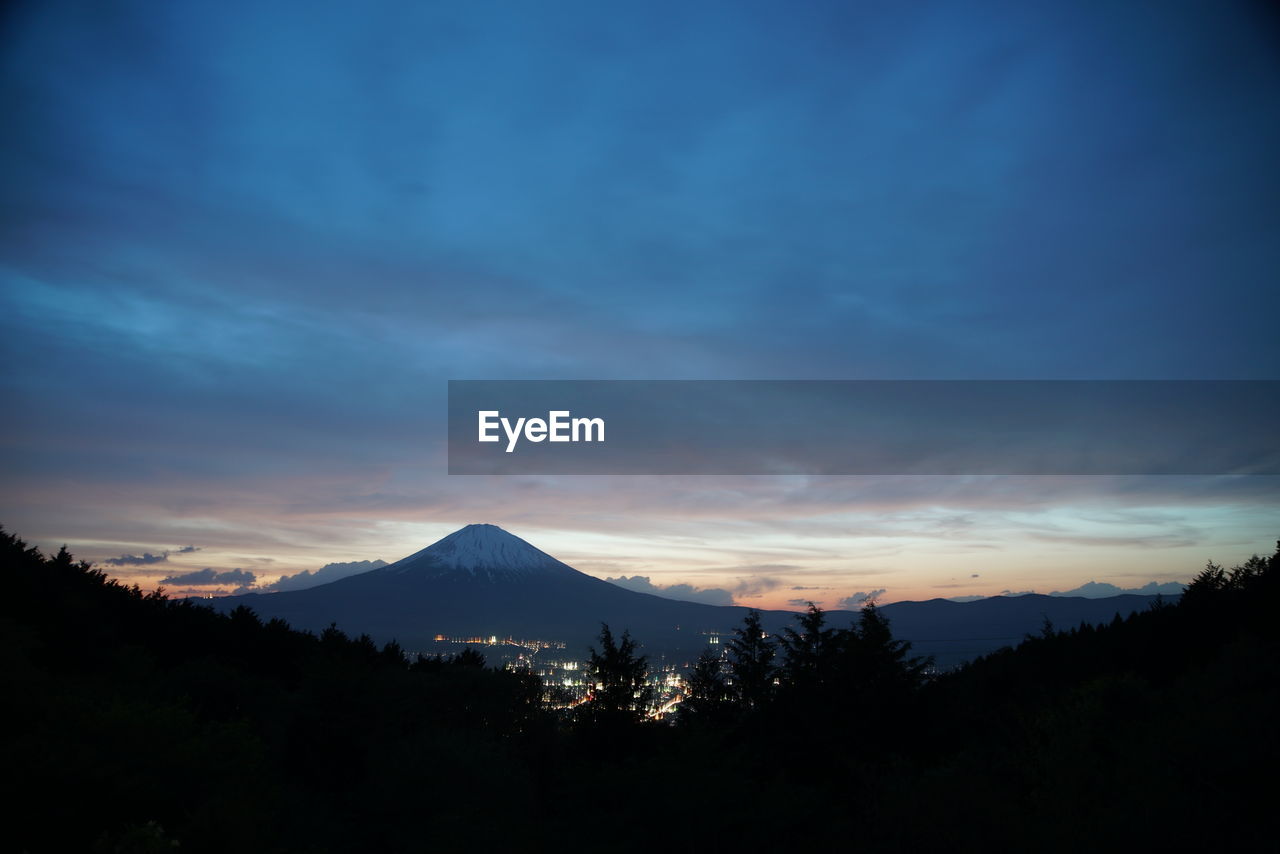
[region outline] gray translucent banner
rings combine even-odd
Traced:
[[[449,381],[449,474],[612,474],[1135,475],[1280,474],[1280,381]]]

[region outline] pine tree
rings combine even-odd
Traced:
[[[731,693],[744,710],[761,707],[770,700],[774,692],[775,669],[773,662],[776,647],[763,630],[759,611],[751,608],[744,619],[743,627],[734,630],[736,637],[726,642],[729,651],[728,668],[732,678]]]
[[[602,623],[599,652],[593,646],[590,650],[587,674],[593,687],[592,700],[585,706],[589,716],[597,722],[639,722],[652,700],[652,690],[646,685],[647,657],[636,654],[637,645],[626,630],[617,643],[608,625]]]
[[[810,601],[808,611],[798,617],[799,631],[791,627],[784,628],[778,639],[783,659],[780,671],[780,678],[784,686],[794,691],[808,692],[817,688],[828,676],[833,650],[834,630],[825,628],[825,612]]]
[[[911,642],[893,639],[888,619],[872,604],[863,608],[856,626],[846,636],[844,655],[846,666],[850,668],[852,677],[863,689],[894,693],[914,690],[923,682],[925,670],[932,664],[932,658],[910,657]]]
[[[709,722],[720,719],[726,712],[730,698],[729,688],[725,681],[721,659],[717,653],[709,649],[703,651],[695,662],[688,679],[687,693],[680,707],[680,718]]]

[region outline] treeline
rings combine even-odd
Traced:
[[[0,649],[11,700],[4,706],[2,798],[12,816],[5,838],[14,851],[395,851],[582,848],[597,850],[761,850],[816,845],[878,850],[1073,850],[1083,846],[1249,850],[1269,842],[1270,788],[1254,783],[1276,760],[1279,551],[1230,570],[1210,564],[1179,600],[1101,627],[1055,628],[949,674],[933,675],[873,607],[848,626],[831,626],[817,607],[771,638],[751,613],[719,656],[708,653],[697,662],[674,724],[649,721],[644,656],[636,640],[605,628],[588,664],[596,685],[591,700],[565,714],[545,706],[537,679],[484,666],[480,655],[408,659],[400,647],[330,629],[315,636],[240,608],[228,614],[121,585],[63,551],[50,558],[1,531]]]
[[[282,620],[261,621],[246,608],[222,615],[200,605],[121,585],[63,551],[48,560],[8,533],[0,533],[4,594],[0,601],[0,648],[7,685],[0,799],[18,820],[7,823],[4,848],[17,851],[172,851],[175,840],[183,851],[419,851],[425,839],[456,846],[502,842],[506,836],[488,820],[488,804],[476,798],[499,780],[516,789],[528,786],[530,747],[547,741],[536,679],[486,668],[474,652],[448,661],[419,657],[411,663],[394,643],[379,647],[366,636],[350,638],[334,626],[318,635],[291,630]]]
[[[887,619],[872,604],[863,609],[850,627],[829,627],[825,612],[811,603],[795,624],[773,638],[764,631],[759,612],[751,609],[720,652],[709,646],[693,664],[675,721],[689,729],[748,729],[753,736],[778,728],[815,732],[860,725],[899,726],[912,711],[932,660],[910,655],[911,643],[893,639]],[[618,643],[607,625],[602,626],[599,652],[593,648],[587,667],[588,680],[597,687],[574,721],[578,726],[624,726],[638,724],[652,708],[653,698],[645,680],[646,660],[626,632]]]

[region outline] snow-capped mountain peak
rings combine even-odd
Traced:
[[[381,572],[399,574],[411,573],[434,577],[445,575],[465,575],[496,580],[567,571],[574,572],[571,568],[523,540],[492,524],[470,524],[452,533],[422,550],[383,568]]]

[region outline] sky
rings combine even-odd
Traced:
[[[1227,565],[1271,548],[1280,533],[1277,477],[447,476],[444,397],[449,379],[1280,379],[1275,327],[1280,263],[1280,22],[1265,3],[490,3],[148,3],[48,1],[7,4],[0,20],[0,91],[7,128],[0,141],[0,525],[45,549],[63,545],[129,583],[201,594],[266,587],[331,564],[400,559],[468,522],[494,522],[587,573],[762,607],[878,601],[1072,590],[1090,581],[1129,589],[1191,578],[1210,557]]]

